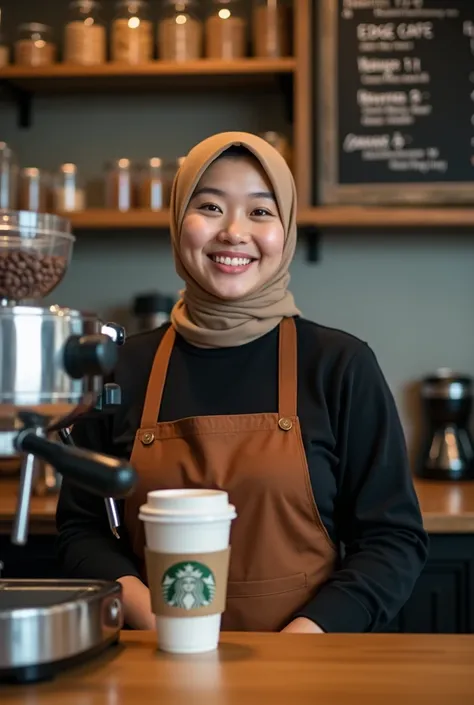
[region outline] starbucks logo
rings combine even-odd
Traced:
[[[165,573],[162,580],[162,592],[164,600],[168,606],[190,610],[208,606],[212,603],[216,589],[215,579],[211,570],[203,564],[195,562],[187,562],[173,565]]]

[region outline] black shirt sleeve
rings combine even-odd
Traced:
[[[64,573],[70,578],[115,580],[126,575],[139,576],[126,531],[124,525],[119,528],[120,539],[115,538],[110,529],[105,508],[104,499],[88,492],[63,479],[56,516],[56,523],[58,532],[57,549]],[[72,436],[77,446],[99,452],[110,453],[110,445],[111,422],[110,418],[104,417],[100,419],[78,421],[74,427]],[[123,502],[118,502],[120,513],[123,516]]]
[[[374,355],[368,346],[362,345],[348,365],[341,389],[338,426],[338,439],[340,466],[339,490],[336,505],[338,533],[345,550],[340,566],[310,602],[296,615],[311,619],[327,632],[364,632],[381,630],[389,624],[409,597],[427,558],[428,538],[423,528],[420,510],[409,467],[404,436],[394,400]]]

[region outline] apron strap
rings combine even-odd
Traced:
[[[279,388],[278,411],[280,418],[297,417],[297,337],[296,326],[293,318],[286,318],[281,321],[279,332]],[[169,362],[175,339],[175,330],[171,325],[163,337],[155,356],[147,388],[140,428],[152,428],[157,424]]]
[[[166,377],[171,354],[175,340],[175,331],[171,324],[163,337],[156,353],[148,383],[141,421],[141,428],[154,428],[158,420]]]
[[[297,417],[297,334],[295,322],[293,318],[285,318],[280,322],[279,339],[279,393],[278,410],[280,418]]]

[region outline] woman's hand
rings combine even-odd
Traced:
[[[122,585],[123,595],[124,617],[125,623],[135,630],[156,630],[156,622],[155,617],[151,610],[150,594],[148,589],[139,579],[134,576],[123,576],[116,581]]]
[[[321,634],[325,632],[315,623],[308,619],[303,617],[299,617],[294,620],[281,631],[287,633],[298,633],[315,634],[317,633]]]

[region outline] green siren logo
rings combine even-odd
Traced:
[[[166,572],[162,580],[162,592],[165,603],[169,606],[191,610],[209,606],[212,602],[216,591],[216,585],[214,575],[205,565],[195,562],[187,562],[173,565]]]

